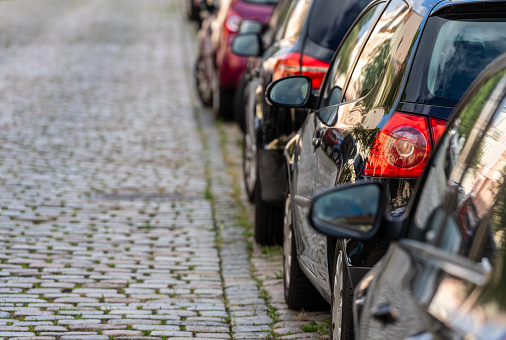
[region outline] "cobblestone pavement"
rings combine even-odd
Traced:
[[[193,28],[182,21],[178,0],[22,0],[0,2],[0,146],[0,339],[175,339],[324,338],[322,330],[328,329],[328,313],[289,312],[283,302],[280,276],[281,252],[276,248],[260,248],[253,245],[248,226],[251,207],[246,204],[240,188],[240,159],[239,134],[234,126],[214,123],[209,113],[200,109],[191,92],[190,64],[193,57]]]

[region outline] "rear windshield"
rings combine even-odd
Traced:
[[[316,0],[311,16],[309,30],[309,36],[313,41],[335,51],[344,36],[354,21],[365,7],[369,4],[370,0]]]
[[[506,19],[486,18],[452,19],[437,17],[431,17],[428,21],[415,56],[413,66],[403,98],[403,101],[421,104],[426,104],[449,107],[454,107],[472,82],[485,67],[493,60],[506,51]]]

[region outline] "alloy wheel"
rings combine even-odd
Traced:
[[[342,253],[340,250],[337,258],[333,281],[332,309],[332,336],[333,340],[337,340],[341,339],[342,335],[342,324],[343,302],[343,278]]]

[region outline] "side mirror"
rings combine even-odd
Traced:
[[[261,22],[253,20],[243,20],[241,24],[239,29],[239,33],[256,33],[258,34],[262,32],[263,26]]]
[[[261,39],[259,33],[246,33],[237,35],[233,40],[231,49],[233,53],[240,56],[253,57],[257,57],[261,56],[263,52]]]
[[[351,238],[364,240],[374,237],[378,233],[379,227],[385,213],[386,204],[387,200],[385,187],[380,182],[364,181],[343,186],[336,187],[321,193],[312,198],[309,214],[309,220],[314,228],[324,234],[335,237],[342,238]]]
[[[312,92],[312,79],[306,76],[299,75],[297,76],[292,76],[280,79],[273,82],[266,88],[266,100],[269,105],[293,108],[309,108],[314,101],[310,100],[313,97]]]

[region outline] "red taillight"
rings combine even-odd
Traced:
[[[309,76],[312,80],[313,89],[319,89],[321,85],[326,72],[330,64],[306,55],[302,55],[299,53],[291,53],[283,59],[279,59],[274,67],[273,77],[273,81],[284,77],[302,74]]]
[[[312,83],[313,89],[319,89],[322,83],[327,70],[329,66],[329,63],[316,59],[306,55],[304,55],[302,61],[302,74],[308,76],[312,79]]]
[[[430,152],[429,131],[428,123],[425,117],[396,112],[392,117],[378,133],[373,143],[368,160],[363,172],[363,176],[380,177],[418,177],[423,170]]]
[[[435,145],[442,135],[446,127],[447,123],[447,121],[433,118],[429,118],[430,125],[432,133],[432,137]]]
[[[227,18],[225,22],[225,26],[228,31],[232,33],[236,33],[239,31],[240,25],[243,19],[233,8],[230,8],[229,11]]]

